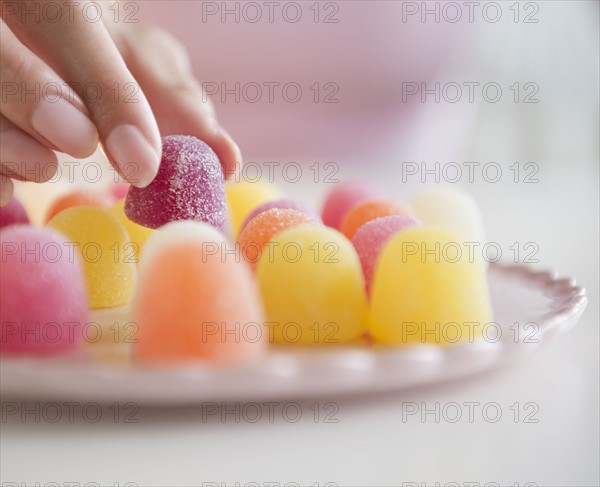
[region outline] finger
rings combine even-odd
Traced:
[[[56,2],[57,7],[65,10],[56,22],[49,22],[43,16],[36,22],[32,16],[11,16],[10,21],[14,23],[15,34],[44,60],[61,76],[70,83],[83,100],[100,135],[100,139],[108,159],[122,176],[137,186],[144,186],[150,183],[157,173],[161,152],[161,143],[159,130],[147,100],[130,72],[102,22],[89,22],[90,12],[98,4],[94,2]],[[25,0],[22,8],[34,8],[35,0]],[[93,89],[90,95],[90,85]]]
[[[65,82],[32,52],[18,40],[5,23],[0,21],[0,73],[2,98],[0,109],[2,114],[25,132],[47,147],[81,158],[91,155],[98,145],[98,135],[95,127],[86,114],[82,101],[71,92],[70,97]]]
[[[15,179],[37,182],[45,182],[52,178],[57,170],[57,157],[55,153],[21,130],[0,114],[0,173]]]
[[[114,35],[127,63],[149,100],[157,120],[162,135],[178,134],[193,135],[204,141],[214,150],[222,164],[226,177],[231,176],[235,171],[237,165],[241,163],[241,152],[234,140],[217,122],[213,105],[203,92],[199,83],[193,76],[186,51],[173,37],[161,29],[145,26],[135,26],[126,30],[116,31]]]
[[[14,190],[14,186],[12,180],[8,177],[4,175],[0,174],[0,206],[5,206],[11,200]]]

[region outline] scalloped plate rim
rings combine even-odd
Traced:
[[[564,306],[552,312],[540,325],[541,339],[532,347],[514,346],[512,356],[502,357],[502,352],[511,341],[504,338],[492,344],[483,340],[447,347],[432,345],[419,345],[395,349],[381,346],[367,347],[350,346],[313,349],[274,347],[265,360],[255,365],[243,368],[216,368],[199,364],[161,368],[124,368],[93,363],[74,366],[68,358],[43,359],[27,357],[23,358],[0,357],[0,393],[4,397],[17,397],[25,399],[60,400],[72,399],[91,400],[103,403],[128,400],[146,404],[167,405],[197,404],[206,401],[239,401],[310,397],[394,390],[455,380],[508,364],[532,352],[545,342],[571,329],[577,322],[587,305],[586,291],[572,278],[560,278],[554,270],[537,270],[524,265],[491,264],[490,268],[497,272],[503,272],[536,284],[536,288],[557,303],[556,296],[549,296],[547,291],[560,285],[558,297],[566,297]],[[395,379],[380,380],[390,371],[389,362],[416,367],[416,376],[407,380],[406,369],[402,369]],[[460,367],[460,361],[474,357],[481,352],[488,358],[467,368]],[[65,386],[65,380],[85,380],[84,389],[75,389],[75,383]],[[156,391],[157,385],[170,390],[174,382],[177,386],[175,395],[166,395],[162,390]],[[455,371],[439,373],[442,366],[454,363]],[[41,390],[32,386],[40,385],[41,379],[45,379]],[[221,382],[229,382],[229,387],[220,386]],[[117,393],[115,386],[126,389]],[[197,385],[199,390],[188,390]],[[134,379],[136,384],[131,393]]]

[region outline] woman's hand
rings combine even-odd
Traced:
[[[173,37],[159,29],[132,23],[112,24],[108,14],[101,16],[106,22],[90,22],[84,12],[87,2],[52,2],[64,10],[59,17],[52,10],[52,22],[45,18],[42,1],[7,2],[0,0],[2,19],[0,23],[0,203],[5,204],[11,197],[13,188],[12,179],[42,182],[51,178],[56,171],[57,158],[53,151],[63,152],[77,158],[88,157],[100,142],[109,161],[124,178],[136,186],[146,186],[156,176],[161,154],[161,135],[179,134],[194,135],[210,145],[221,161],[226,175],[231,175],[242,157],[233,139],[218,125],[212,105],[203,93],[199,82],[193,77],[187,53]],[[38,9],[39,15],[25,13]]]

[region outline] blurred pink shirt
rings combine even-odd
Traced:
[[[295,155],[300,157],[341,156],[368,152],[368,146],[390,143],[403,125],[409,123],[411,111],[420,109],[402,102],[402,82],[421,82],[431,79],[450,48],[450,41],[458,31],[454,25],[446,23],[403,21],[403,2],[389,1],[285,2],[222,2],[153,0],[139,3],[137,18],[165,27],[185,45],[189,51],[195,73],[215,103],[221,123],[236,138],[245,154],[250,157]]]

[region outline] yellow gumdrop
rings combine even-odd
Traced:
[[[364,282],[358,257],[350,241],[339,232],[328,227],[312,225],[303,225],[282,231],[264,247],[257,268],[257,277],[265,310],[271,340],[277,343],[318,344],[334,344],[350,342],[360,337],[365,330],[367,308]]]
[[[233,232],[233,237],[236,239],[241,226],[247,216],[256,208],[264,203],[280,198],[281,194],[274,185],[260,181],[253,182],[247,181],[234,182],[228,180],[225,184],[225,194],[228,207],[230,224]]]
[[[124,228],[115,217],[106,210],[95,207],[79,206],[65,209],[51,219],[47,226],[60,232],[65,235],[70,248],[64,251],[71,251],[81,259],[88,292],[90,308],[104,308],[120,306],[127,304],[133,296],[137,276],[135,254],[126,247],[129,239]]]
[[[492,321],[492,311],[487,283],[481,260],[473,256],[461,237],[446,229],[434,227],[421,227],[407,230],[396,235],[387,242],[381,253],[375,270],[368,323],[373,336],[377,342],[394,345],[429,343],[445,346],[455,343],[473,341],[480,337],[486,325]]]
[[[135,252],[136,260],[138,260],[141,251],[146,241],[152,234],[154,230],[138,224],[130,220],[124,213],[124,206],[125,200],[121,199],[112,206],[109,210],[118,220],[124,227],[132,244],[129,247]]]

